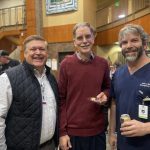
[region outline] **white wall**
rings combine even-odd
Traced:
[[[24,3],[25,0],[0,0],[0,9],[5,8],[14,7],[15,6],[24,5],[25,1]]]
[[[16,46],[18,47],[9,55],[10,58],[15,59],[20,61],[20,51],[21,47],[20,46]]]
[[[110,59],[113,64],[116,60],[117,62],[118,56],[118,52],[121,52],[121,48],[117,45],[109,45],[107,46],[103,46],[101,47],[97,46],[97,55],[98,55],[107,59],[110,58]]]

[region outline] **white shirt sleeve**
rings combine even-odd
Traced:
[[[7,73],[2,73],[4,74],[0,75],[0,150],[6,150],[7,148],[6,144],[5,141],[6,143],[5,132],[5,126],[6,128],[5,120],[9,109],[12,102],[12,89],[10,83],[10,82],[7,75],[5,74]]]

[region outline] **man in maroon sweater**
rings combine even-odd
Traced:
[[[95,31],[89,23],[80,23],[76,24],[73,30],[74,43],[76,50],[75,54],[66,57],[62,62],[60,67],[59,82],[59,88],[61,101],[60,104],[60,148],[63,150],[69,150],[67,149],[76,150],[105,150],[106,148],[105,136],[104,127],[104,115],[102,110],[104,105],[107,101],[109,94],[110,85],[109,70],[108,64],[106,60],[93,54],[92,49],[94,43],[95,35]]]

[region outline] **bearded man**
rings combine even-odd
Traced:
[[[115,73],[112,80],[111,93],[112,98],[113,98],[111,106],[110,117],[109,137],[109,141],[111,146],[111,150],[115,149],[117,147],[118,150],[148,150],[150,146],[150,58],[147,57],[146,52],[147,45],[148,41],[148,37],[144,30],[141,26],[132,24],[128,24],[120,30],[119,35],[119,40],[120,46],[122,50],[122,54],[125,58],[127,62],[124,66],[120,67]],[[120,118],[122,114],[127,114],[130,116],[131,120],[123,122],[124,123],[120,122]],[[117,137],[115,136],[117,131]]]

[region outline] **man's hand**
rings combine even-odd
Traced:
[[[95,97],[97,98],[92,97],[94,98],[91,98],[91,101],[96,102],[96,103],[101,105],[105,105],[107,101],[107,97],[104,92],[102,92]]]
[[[67,150],[71,148],[72,146],[70,141],[70,137],[67,135],[60,137],[59,140],[59,146],[61,150]]]
[[[116,150],[117,148],[117,135],[114,133],[109,133],[108,141],[110,145],[111,149],[112,150]]]
[[[146,132],[145,123],[135,120],[129,120],[131,121],[127,121],[121,124],[121,129],[120,127],[121,135],[128,137],[130,137],[143,136],[147,134]]]

